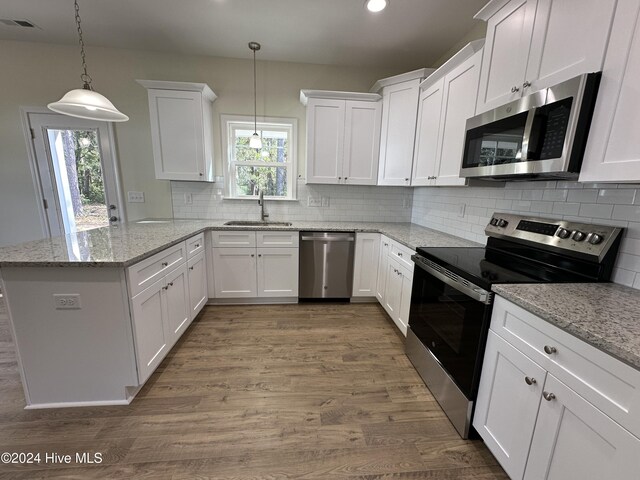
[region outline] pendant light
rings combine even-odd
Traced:
[[[122,113],[104,96],[94,91],[91,84],[92,80],[91,76],[87,72],[87,68],[84,47],[83,34],[81,26],[81,19],[79,13],[79,6],[77,0],[74,0],[75,14],[75,19],[79,41],[83,72],[80,76],[84,86],[80,89],[74,89],[65,94],[59,101],[48,104],[48,108],[55,112],[75,117],[100,121],[121,122],[129,120],[128,116]]]
[[[254,132],[250,139],[249,146],[255,149],[262,149],[262,141],[260,136],[257,132],[257,94],[256,71],[256,51],[260,50],[261,46],[258,42],[249,42],[248,46],[253,52],[253,62],[254,84]]]

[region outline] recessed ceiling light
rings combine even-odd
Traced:
[[[376,13],[381,11],[385,9],[388,5],[389,4],[389,0],[366,0],[365,4],[367,9],[372,12]]]

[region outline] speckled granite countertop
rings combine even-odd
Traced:
[[[103,227],[74,234],[46,239],[0,248],[0,267],[55,267],[64,266],[87,267],[126,267],[203,231],[210,230],[277,230],[300,231],[304,230],[335,231],[379,232],[413,249],[422,246],[441,246],[464,247],[481,245],[464,239],[409,223],[328,222],[296,222],[290,227],[279,226],[241,227],[224,225],[225,220],[146,220],[153,223],[130,222],[116,227]]]
[[[603,351],[616,357],[635,368],[640,369],[640,291],[635,289],[612,283],[588,283],[582,284],[502,284],[493,286],[493,291],[547,321]]]

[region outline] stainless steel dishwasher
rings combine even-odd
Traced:
[[[299,299],[346,299],[352,297],[353,271],[355,232],[309,232],[301,231],[300,235],[299,268]]]

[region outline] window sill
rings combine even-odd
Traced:
[[[264,197],[265,202],[299,202],[299,199],[291,198],[293,199],[285,198],[274,198]],[[259,201],[257,197],[250,198],[244,197],[231,197],[223,196],[222,199],[225,200],[229,200],[250,201],[254,202]]]

